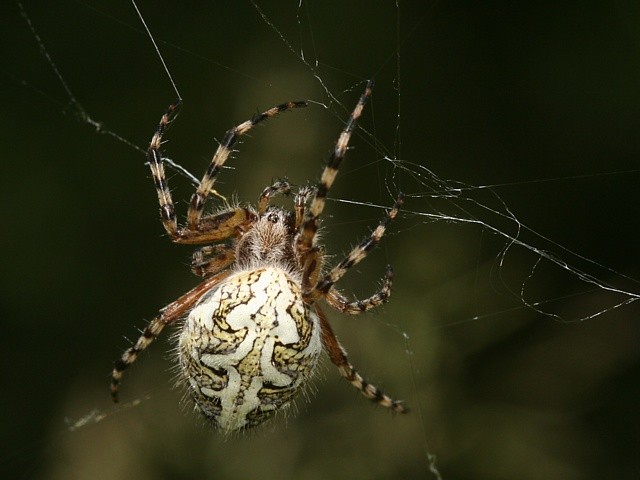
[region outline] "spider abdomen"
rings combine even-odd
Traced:
[[[300,284],[281,268],[265,267],[253,270],[235,273],[202,298],[189,315],[179,338],[179,357],[182,373],[198,409],[221,430],[234,431],[258,425],[271,416],[279,409],[287,405],[313,373],[322,348],[318,317],[303,302]]]

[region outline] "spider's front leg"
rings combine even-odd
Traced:
[[[173,239],[174,243],[187,244],[216,243],[227,239],[237,237],[249,229],[258,217],[254,209],[242,207],[236,208],[205,216],[200,219],[199,223],[198,230],[184,229],[179,237]]]
[[[170,124],[176,116],[181,104],[181,100],[170,105],[165,113],[161,118],[155,133],[153,136],[147,151],[147,156],[157,194],[160,207],[161,218],[165,229],[172,239],[179,237],[180,233],[177,222],[173,201],[167,181],[160,149],[162,142],[162,136]]]
[[[333,184],[338,172],[339,167],[347,152],[349,141],[368,99],[371,95],[374,82],[371,80],[367,82],[364,93],[360,97],[337,141],[331,156],[327,162],[321,176],[320,181],[315,189],[313,198],[309,207],[306,211],[302,224],[300,226],[300,232],[296,240],[296,250],[303,253],[308,251],[312,248],[316,234],[320,225],[320,216],[324,209],[327,195]]]
[[[178,226],[174,205],[168,185],[160,149],[164,132],[175,117],[180,103],[172,104],[162,117],[150,143],[147,154],[158,198],[163,226],[174,242],[187,244],[210,243],[232,236],[234,228],[250,220],[254,213],[242,208],[231,209],[225,214],[234,216],[234,218],[225,218],[220,215],[203,216],[205,203],[213,188],[217,176],[232,152],[238,138],[245,134],[257,124],[288,110],[305,107],[307,103],[302,101],[284,103],[263,112],[227,131],[216,151],[196,191],[191,198],[187,216],[187,226]],[[226,231],[217,231],[220,224],[230,228]]]

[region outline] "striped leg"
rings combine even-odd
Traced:
[[[403,203],[404,195],[401,193],[391,209],[368,238],[363,241],[349,253],[349,254],[318,282],[313,290],[305,294],[305,300],[311,302],[321,296],[328,294],[333,285],[342,278],[347,271],[353,266],[363,260],[371,249],[378,243],[384,234],[389,223],[396,217],[400,207]],[[387,277],[390,281],[388,274],[387,272]]]
[[[147,151],[147,156],[156,190],[160,207],[161,218],[165,229],[172,239],[179,237],[180,234],[175,213],[175,209],[167,182],[160,149],[162,142],[162,137],[167,127],[175,117],[182,102],[178,101],[170,106],[159,122],[157,129],[151,141]]]
[[[209,245],[199,248],[193,253],[191,267],[192,272],[196,275],[203,277],[219,272],[233,263],[235,259],[235,248],[219,244],[217,245]]]
[[[302,286],[303,292],[313,291],[313,287],[317,281],[317,279],[321,272],[322,268],[322,261],[324,257],[324,253],[321,247],[315,244],[307,253],[304,257],[304,260],[302,272]],[[306,299],[303,293],[303,299]],[[311,304],[312,300],[307,303]]]
[[[191,309],[204,293],[212,288],[229,274],[226,271],[207,279],[199,285],[164,308],[159,316],[150,321],[148,325],[144,330],[142,334],[133,346],[126,350],[120,358],[114,362],[114,366],[111,377],[111,392],[112,400],[116,403],[118,402],[119,386],[125,370],[137,359],[138,355],[150,345],[160,334],[165,326],[173,323],[181,318]]]
[[[322,335],[322,342],[331,360],[338,368],[340,374],[367,398],[378,404],[395,412],[403,414],[409,411],[403,401],[395,400],[385,394],[375,386],[367,382],[356,370],[349,362],[346,353],[331,328],[329,323],[321,309],[316,304],[315,308],[320,320]]]
[[[377,292],[368,298],[363,300],[356,300],[351,302],[344,297],[341,293],[332,287],[324,298],[330,306],[339,311],[346,314],[357,315],[381,305],[387,302],[390,298],[393,275],[393,269],[388,264],[382,288]]]
[[[173,239],[174,243],[185,244],[194,244],[211,243],[216,242],[237,236],[239,232],[243,231],[256,221],[257,215],[252,209],[242,207],[238,207],[233,209],[225,210],[219,213],[204,216],[200,219],[198,230],[194,230],[186,228],[181,233],[179,237]]]
[[[307,202],[310,196],[315,193],[317,187],[313,187],[308,185],[299,189],[298,193],[294,196],[295,221],[295,225],[296,231],[298,231],[304,219],[305,210]]]
[[[173,241],[180,243],[203,243],[210,239],[206,231],[212,227],[206,222],[201,222],[202,213],[205,201],[212,190],[216,176],[230,155],[239,137],[245,134],[258,123],[291,109],[305,107],[308,103],[300,101],[282,104],[265,111],[227,131],[199,185],[192,197],[187,215],[187,227],[178,227],[174,206],[168,185],[160,151],[163,135],[167,127],[175,117],[180,103],[172,104],[160,120],[157,130],[150,143],[147,154],[159,202],[162,221],[165,229]],[[184,237],[188,237],[189,241],[181,241]],[[207,238],[198,239],[201,235]]]
[[[135,344],[126,350],[120,358],[114,362],[114,366],[111,378],[111,396],[114,403],[118,403],[119,399],[119,386],[125,370],[136,360],[140,352],[146,349],[160,334],[167,324],[161,315],[150,321]]]
[[[306,107],[307,103],[303,101],[298,101],[281,104],[254,116],[251,120],[246,121],[227,131],[210,164],[201,181],[200,185],[191,198],[187,218],[187,228],[197,231],[205,201],[214,184],[216,176],[232,152],[233,148],[239,137],[245,134],[256,125],[283,112],[296,108]]]
[[[260,216],[265,213],[269,204],[271,197],[277,194],[289,195],[291,192],[291,187],[289,183],[285,180],[279,180],[275,182],[270,186],[265,188],[261,194],[259,198],[258,205],[258,212]]]
[[[373,86],[373,81],[368,81],[364,92],[361,96],[348,121],[340,135],[333,152],[323,171],[321,178],[309,209],[306,214],[301,233],[297,240],[297,250],[300,252],[305,252],[309,250],[313,244],[314,237],[319,227],[319,218],[324,208],[326,197],[329,190],[333,184],[341,162],[345,155],[347,150],[349,141],[355,127],[356,123],[362,112],[365,104],[371,93]]]

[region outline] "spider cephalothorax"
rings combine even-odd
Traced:
[[[292,193],[287,181],[279,181],[262,191],[256,208],[238,206],[203,215],[203,208],[219,171],[228,158],[237,139],[258,123],[285,111],[306,106],[306,102],[289,102],[270,109],[228,131],[191,200],[185,226],[178,226],[160,151],[162,136],[175,114],[178,104],[173,104],[162,118],[149,146],[148,157],[159,201],[162,223],[173,242],[191,244],[207,244],[194,252],[192,267],[194,273],[204,278],[202,283],[166,307],[150,322],[137,342],[116,361],[112,374],[111,390],[114,401],[118,401],[118,389],[123,372],[168,324],[183,320],[178,342],[180,373],[199,411],[221,430],[231,432],[260,424],[278,410],[287,406],[313,374],[323,348],[343,376],[368,398],[398,413],[408,411],[402,402],[392,399],[364,380],[351,365],[318,302],[322,298],[332,307],[346,314],[359,314],[385,302],[390,294],[392,271],[388,266],[382,288],[366,300],[348,301],[334,286],[352,266],[361,261],[382,237],[389,222],[395,218],[403,200],[402,193],[373,232],[327,273],[323,273],[323,251],[317,243],[317,233],[327,194],[333,183],[357,120],[371,92],[372,82],[368,82],[340,137],[316,187],[303,187],[293,197],[293,212],[269,205],[272,195]]]
[[[272,206],[268,211],[258,218],[248,232],[238,239],[236,249],[236,261],[241,268],[249,268],[253,265],[267,264],[272,265],[278,265],[287,270],[295,270],[296,266],[294,251],[295,246],[293,240],[295,234],[294,219],[292,213]]]

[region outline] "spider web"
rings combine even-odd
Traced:
[[[125,346],[113,341],[137,321],[191,286],[182,251],[163,245],[142,155],[154,124],[175,93],[130,4],[102,8],[88,2],[71,2],[66,36],[34,6],[19,3],[5,31],[20,36],[32,55],[2,68],[3,83],[18,99],[10,113],[52,124],[53,135],[36,132],[12,143],[42,145],[21,151],[29,160],[7,166],[7,178],[24,178],[46,218],[41,225],[54,235],[44,273],[31,262],[9,269],[19,281],[38,270],[38,281],[6,292],[18,306],[46,284],[51,293],[31,307],[44,318],[76,318],[54,328],[35,320],[13,333],[45,359],[57,354],[43,339],[70,336],[58,344],[76,351],[63,368],[45,386],[58,394],[54,405],[33,409],[48,436],[23,433],[2,462],[6,471],[31,475],[93,477],[109,458],[81,448],[89,441],[136,451],[149,444],[149,462],[141,462],[139,477],[151,468],[204,475],[213,461],[229,479],[248,476],[242,452],[261,450],[254,463],[260,471],[327,474],[327,460],[350,448],[336,467],[356,475],[374,469],[382,479],[402,471],[417,478],[525,478],[532,469],[544,477],[595,478],[614,457],[619,479],[635,465],[624,453],[637,437],[637,416],[630,413],[637,390],[623,388],[638,365],[638,271],[634,192],[639,146],[629,127],[638,97],[624,78],[626,57],[590,63],[579,57],[606,58],[623,40],[594,41],[582,50],[562,49],[560,14],[545,22],[539,12],[502,12],[515,26],[498,31],[516,43],[494,38],[478,40],[502,23],[496,12],[476,22],[474,6],[456,9],[435,2],[426,9],[408,2],[389,2],[360,11],[337,2],[332,8],[311,2],[276,7],[253,1],[228,11],[211,5],[195,16],[156,5],[139,5],[185,102],[185,110],[167,136],[175,199],[185,199],[212,150],[211,139],[256,111],[288,99],[310,98],[311,109],[276,120],[244,142],[217,186],[249,202],[274,178],[285,175],[298,185],[317,178],[321,163],[369,76],[378,82],[328,204],[324,238],[335,261],[377,221],[399,190],[407,194],[406,206],[378,252],[351,273],[343,288],[366,296],[389,261],[397,270],[393,301],[381,313],[334,323],[359,370],[396,396],[406,398],[414,411],[410,420],[389,418],[348,395],[328,366],[309,405],[298,406],[305,413],[272,432],[222,443],[205,430],[193,432],[191,418],[174,414],[175,396],[167,397],[166,364],[158,360],[164,345],[155,345],[124,380],[133,400],[120,410],[107,406],[96,374]],[[348,444],[333,440],[331,453],[303,454],[301,448],[317,450],[316,439],[303,435],[306,428],[327,439],[337,430]],[[270,442],[279,443],[309,470],[274,460]],[[140,458],[122,453],[109,475],[120,477]],[[101,258],[115,241],[127,250],[111,253],[113,273],[105,271]],[[60,148],[65,152],[53,161],[32,169],[33,159]],[[23,191],[18,180],[3,187],[11,206]],[[619,435],[623,450],[598,444],[599,435]],[[582,27],[599,26],[595,10],[579,17]],[[600,399],[603,391],[624,392],[627,402]],[[52,299],[77,299],[78,306],[64,311]],[[170,431],[172,450],[150,439]],[[111,53],[101,49],[100,36],[119,44]],[[4,348],[13,360],[25,359],[24,349]],[[33,372],[26,366],[14,381],[22,386]],[[580,82],[573,99],[546,98],[574,91],[571,81]],[[66,242],[83,254],[78,258],[56,245]],[[586,67],[594,64],[616,72],[609,77]],[[56,232],[57,225],[73,225],[75,236]],[[67,468],[54,460],[61,452],[73,459]],[[60,428],[61,409],[70,418],[68,430]],[[141,265],[130,282],[123,280],[132,265]],[[499,73],[483,77],[486,62]],[[631,426],[617,425],[626,410]],[[585,77],[566,77],[573,66]],[[144,283],[153,294],[134,294]],[[96,315],[96,304],[115,310]],[[77,279],[85,277],[94,288],[85,289]],[[65,272],[59,288],[48,285]],[[17,387],[16,400],[31,392]],[[555,368],[567,378],[550,378]],[[28,243],[37,260],[39,246]],[[542,56],[561,50],[546,63]],[[338,416],[345,398],[348,412]],[[575,466],[573,458],[592,458]]]

